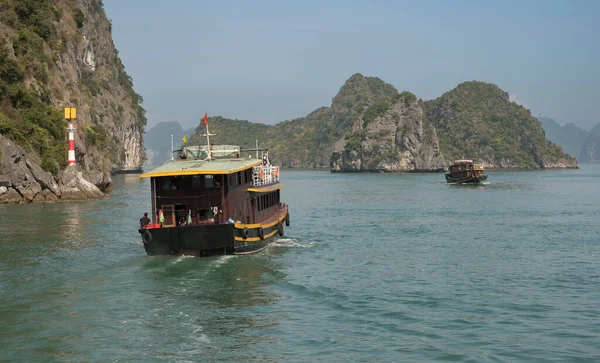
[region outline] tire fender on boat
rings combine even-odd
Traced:
[[[283,221],[280,221],[277,226],[277,229],[279,236],[283,236],[284,234],[284,232]]]
[[[262,240],[264,240],[264,233],[263,228],[262,226],[258,228],[258,237]]]
[[[285,225],[289,227],[290,225],[290,221],[289,212],[286,213],[285,221]]]
[[[245,226],[243,232],[243,239],[247,239],[248,235],[248,228],[249,227]]]
[[[143,240],[146,244],[151,242],[152,240],[152,233],[148,230],[146,229],[142,234]]]

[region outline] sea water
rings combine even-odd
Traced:
[[[291,226],[285,229],[287,235],[256,255],[201,258],[169,256],[147,257],[137,230],[140,216],[150,211],[150,184],[136,175],[115,176],[115,187],[110,199],[80,203],[43,205],[0,206],[0,361],[205,362],[397,362],[406,361],[539,362],[546,361],[595,362],[600,361],[600,165],[583,164],[579,170],[512,172],[490,171],[486,185],[453,185],[446,183],[442,174],[332,174],[326,171],[284,170],[280,174],[285,185],[281,199],[290,205]]]

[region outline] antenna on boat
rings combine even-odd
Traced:
[[[174,160],[173,155],[174,150],[173,139],[173,134],[171,134],[171,160]]]
[[[211,160],[212,159],[212,155],[210,141],[209,136],[215,136],[215,134],[211,134],[209,133],[208,124],[208,117],[206,112],[203,119],[203,123],[206,128],[206,134],[205,134],[207,141],[207,153],[208,155],[207,160]]]
[[[259,140],[255,139],[256,141],[256,159],[260,158],[258,156],[258,141]]]

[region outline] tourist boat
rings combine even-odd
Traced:
[[[245,149],[232,145],[214,145],[208,142],[206,146],[184,146],[180,152],[180,159],[168,161],[155,169],[141,175],[140,178],[150,178],[152,217],[151,223],[139,228],[147,255],[185,255],[202,256],[218,254],[246,254],[259,251],[279,236],[284,236],[284,225],[289,226],[289,206],[281,201],[280,192],[283,186],[279,178],[279,166],[271,166],[265,149]]]
[[[449,183],[479,183],[486,180],[487,176],[483,167],[474,165],[473,160],[461,159],[463,160],[457,160],[449,167],[448,171],[445,175],[446,181]]]

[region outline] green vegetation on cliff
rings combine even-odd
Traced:
[[[461,152],[465,152],[465,157],[477,159],[491,166],[501,167],[540,168],[564,163],[577,165],[575,160],[563,152],[561,148],[546,139],[540,122],[532,116],[529,110],[509,100],[509,95],[495,85],[482,82],[473,81],[463,83],[435,100],[425,102],[426,118],[435,124],[440,142],[442,154],[451,159],[461,158]]]
[[[49,45],[58,45],[61,41],[54,32],[53,21],[58,21],[61,14],[51,0],[27,0],[13,1],[9,0],[0,5],[0,22],[13,27],[15,32],[12,36],[8,33],[0,34],[0,133],[16,142],[26,151],[46,170],[54,172],[66,165],[64,138],[66,123],[61,113],[49,104],[49,92],[47,64],[52,56]]]
[[[0,108],[0,133],[17,143],[26,153],[44,169],[55,173],[66,165],[66,123],[61,112],[64,106],[78,107],[78,132],[76,136],[76,155],[92,169],[102,168],[102,159],[112,158],[114,164],[125,163],[123,145],[126,139],[113,137],[115,129],[122,128],[133,117],[137,129],[142,131],[146,121],[141,97],[133,89],[133,85],[114,49],[110,35],[110,24],[104,14],[101,0],[92,0],[88,2],[41,0],[1,0],[0,5]],[[115,119],[119,120],[119,124],[112,124]]]
[[[358,170],[437,170],[445,161],[460,158],[463,151],[468,158],[474,158],[490,167],[515,168],[576,167],[576,161],[562,152],[561,148],[546,140],[541,125],[527,109],[510,101],[507,93],[492,84],[480,82],[466,82],[436,99],[424,102],[408,91],[400,93],[392,86],[375,77],[365,77],[358,73],[349,78],[334,98],[330,107],[319,108],[305,117],[270,125],[214,117],[210,117],[210,130],[218,135],[210,139],[218,143],[229,143],[252,148],[257,138],[261,146],[269,147],[275,162],[286,167],[327,167],[335,164],[343,169],[350,164]],[[204,142],[199,136],[194,135],[192,142]],[[196,132],[202,134],[205,130],[199,127]]]
[[[348,133],[355,121],[367,113],[367,118],[371,121],[386,110],[388,106],[398,95],[397,90],[392,86],[375,77],[366,77],[357,73],[348,79],[337,95],[333,98],[331,107],[321,107],[305,117],[282,122],[276,125],[267,125],[240,120],[232,120],[219,117],[209,117],[209,129],[218,135],[210,139],[218,143],[230,143],[239,145],[243,147],[254,147],[255,140],[259,140],[259,146],[269,147],[270,153],[280,165],[287,167],[329,167],[334,143]],[[199,139],[198,134],[204,133],[204,128],[200,127],[192,140],[196,143]]]

